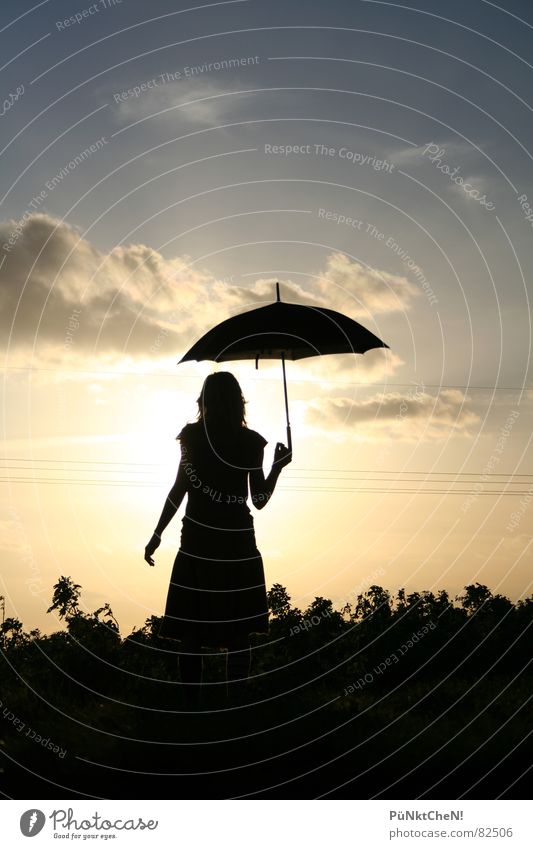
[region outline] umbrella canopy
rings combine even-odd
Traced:
[[[274,303],[236,315],[220,323],[201,337],[182,358],[179,362],[209,360],[218,362],[247,359],[254,359],[257,365],[259,359],[282,359],[287,425],[288,448],[292,448],[289,418],[285,368],[285,359],[296,360],[306,357],[346,353],[364,353],[370,349],[389,346],[360,324],[347,316],[330,309],[282,302],[280,298],[279,282],[276,286],[277,299]]]
[[[297,360],[305,357],[345,353],[363,353],[373,348],[389,346],[360,324],[347,316],[329,309],[282,302],[279,298],[279,284],[277,284],[278,300],[271,304],[236,315],[222,322],[210,330],[195,343],[179,362],[210,359],[217,362],[247,359],[280,359]]]

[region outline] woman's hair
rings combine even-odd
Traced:
[[[246,426],[245,409],[246,402],[243,396],[240,385],[232,373],[224,371],[210,374],[205,380],[200,394],[197,400],[198,408],[198,420],[209,426],[209,431],[234,431]]]

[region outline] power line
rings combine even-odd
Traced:
[[[529,490],[520,491],[512,490],[483,490],[479,491],[468,489],[457,490],[453,489],[434,489],[432,490],[408,488],[404,489],[379,488],[375,487],[370,488],[348,487],[335,488],[333,487],[291,487],[281,486],[280,488],[287,491],[308,491],[331,492],[354,492],[396,494],[411,494],[424,495],[451,494],[499,495],[517,495],[532,496]]]
[[[278,488],[285,491],[341,492],[396,494],[439,495],[453,494],[500,495],[531,496],[531,490],[519,490],[495,489],[478,491],[470,489],[426,489],[404,488],[356,487],[347,487],[293,486],[280,485]],[[79,486],[106,486],[136,488],[161,488],[162,484],[136,481],[82,480],[31,478],[8,478],[0,478],[0,482],[60,485]]]
[[[101,473],[107,471],[104,469],[95,469],[94,472],[89,469],[83,468],[71,468],[67,469],[37,466],[32,465],[31,467],[17,466],[0,466],[0,470],[10,471],[63,471],[66,473],[74,472],[97,473]],[[123,469],[118,470],[110,469],[109,473],[113,474],[118,471],[122,474],[149,474],[149,471],[144,472],[135,469],[131,470]]]
[[[339,469],[314,469],[307,466],[292,470],[301,474],[286,474],[285,478],[288,484],[279,486],[283,491],[314,492],[347,492],[389,494],[423,494],[427,495],[470,494],[531,496],[533,474],[521,473],[500,473],[435,471]],[[169,484],[158,480],[122,480],[118,478],[96,478],[42,477],[25,474],[36,471],[69,474],[73,473],[96,474],[104,472],[108,474],[148,474],[152,470],[163,468],[164,464],[112,461],[41,459],[18,458],[4,458],[7,463],[19,462],[33,464],[29,466],[0,465],[0,470],[18,474],[0,476],[0,483],[27,483],[66,486],[107,486],[137,488],[161,488]],[[479,483],[479,478],[491,479],[492,489],[478,490],[464,488],[458,489],[457,485],[462,486]],[[95,469],[72,467],[79,463],[95,467]],[[53,464],[49,467],[35,466],[35,462]],[[359,482],[368,486],[348,486],[353,482]],[[405,484],[418,484],[418,488],[411,486],[406,488]],[[396,486],[384,487],[384,483],[396,484]],[[314,481],[307,484],[299,484],[300,481]],[[126,469],[122,466],[133,466],[133,469]],[[405,477],[405,475],[416,475],[420,477]],[[529,489],[522,488],[530,483]],[[337,485],[327,483],[333,480]],[[383,475],[395,475],[390,478]],[[69,467],[63,468],[67,462]]]
[[[124,486],[133,487],[159,487],[163,485],[155,483],[132,481],[89,480],[77,480],[46,478],[34,478],[26,477],[18,478],[6,477],[4,478],[0,477],[0,483],[8,482],[13,483],[53,484],[76,485]]]
[[[110,371],[79,369],[63,369],[48,367],[4,365],[3,370],[47,371],[56,373],[93,374],[109,376],[118,375],[122,376],[165,377],[198,380],[198,375],[161,372],[129,371]],[[419,386],[425,389],[463,389],[475,391],[505,392],[521,392],[533,390],[533,387],[526,386],[510,387],[484,386],[457,384],[426,384],[422,382],[413,381],[402,383],[383,381],[383,387],[410,387]],[[335,383],[348,386],[362,386],[375,389],[378,384],[361,381],[349,381],[328,379],[330,383]],[[293,382],[311,383],[314,381],[292,377]],[[277,380],[278,378],[256,378],[256,380]]]
[[[19,458],[5,457],[1,459],[11,462],[45,462],[62,464],[65,463],[77,463],[105,465],[124,465],[147,466],[155,467],[164,465],[165,464],[143,463],[124,461],[107,461],[85,460],[50,459],[40,458]]]
[[[398,477],[388,478],[363,476],[365,477],[321,477],[310,475],[295,476],[285,474],[285,479],[291,481],[310,480],[322,481],[335,480],[341,482],[357,481],[379,483],[391,483],[396,482],[425,484],[433,481],[416,478],[404,478]],[[32,466],[31,468],[0,466],[1,470],[10,470],[15,472],[28,471],[64,471],[67,475],[71,472],[83,472],[91,474],[97,474],[103,470],[98,469],[93,471],[86,469],[76,469],[66,470]],[[450,484],[457,483],[466,484],[470,483],[474,484],[479,482],[477,478],[459,479],[453,477],[445,479],[441,478],[436,481],[440,484]],[[522,486],[530,481],[521,480],[517,481],[509,479],[493,481],[494,483],[503,486]],[[136,470],[120,470],[120,474],[142,474]],[[141,484],[147,481],[122,481],[122,483]],[[2,481],[15,479],[7,475],[0,478]],[[40,481],[44,478],[24,478],[28,480]],[[163,482],[153,481],[154,486],[164,485]],[[59,479],[68,482],[69,479]],[[112,474],[115,470],[110,470]],[[525,477],[521,475],[516,477]],[[110,479],[102,479],[105,481]]]
[[[466,476],[501,477],[509,478],[518,477],[533,477],[533,473],[526,473],[504,472],[500,473],[472,472],[461,472],[450,470],[443,471],[429,470],[396,470],[392,469],[382,470],[352,469],[324,468],[300,467],[292,469],[293,472],[305,472],[332,473],[336,475],[355,474],[365,475],[369,474],[392,475],[409,474],[426,476],[433,475],[444,475],[452,477]],[[5,457],[1,459],[10,462],[24,462],[29,463],[40,462],[55,463],[60,466],[64,464],[81,463],[87,465],[105,465],[138,466],[156,468],[168,468],[165,463],[141,463],[133,461],[118,461],[78,460],[35,458]],[[123,473],[133,473],[126,470],[119,470]],[[26,469],[22,466],[21,471]],[[90,471],[84,469],[80,471]]]
[[[412,474],[425,475],[434,474],[456,476],[472,475],[497,477],[501,476],[506,477],[533,477],[533,473],[516,473],[512,472],[498,473],[441,471],[419,471],[409,470],[404,473]],[[389,474],[403,474],[404,470],[360,470],[350,469],[346,470],[340,469],[320,469],[315,471],[328,472],[368,474],[366,473]],[[313,469],[294,469],[294,471],[314,471]]]
[[[414,483],[424,484],[431,481],[418,478],[399,478],[401,477],[389,478],[355,477],[344,477],[340,478],[334,477],[327,477],[313,478],[313,476],[306,476],[298,477],[286,476],[286,479],[295,480],[305,480],[311,478],[319,481],[338,480],[339,482],[348,481],[357,481],[382,483],[389,482]],[[451,478],[449,479],[438,479],[436,483],[443,484],[456,482],[461,484],[478,483],[479,479],[461,479]],[[529,481],[522,480],[514,482],[511,479],[494,481],[495,484],[502,485],[522,486]],[[430,482],[435,483],[435,481]]]

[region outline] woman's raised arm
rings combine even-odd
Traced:
[[[264,449],[261,447],[258,467],[250,470],[250,489],[252,502],[257,509],[262,509],[268,502],[273,493],[280,473],[283,467],[289,464],[292,460],[292,452],[284,444],[277,442],[275,449],[273,465],[269,475],[265,478],[262,466],[264,453]]]

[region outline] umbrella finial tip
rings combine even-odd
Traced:
[[[280,287],[279,282],[276,282],[276,297],[278,302],[281,301],[280,292]]]

